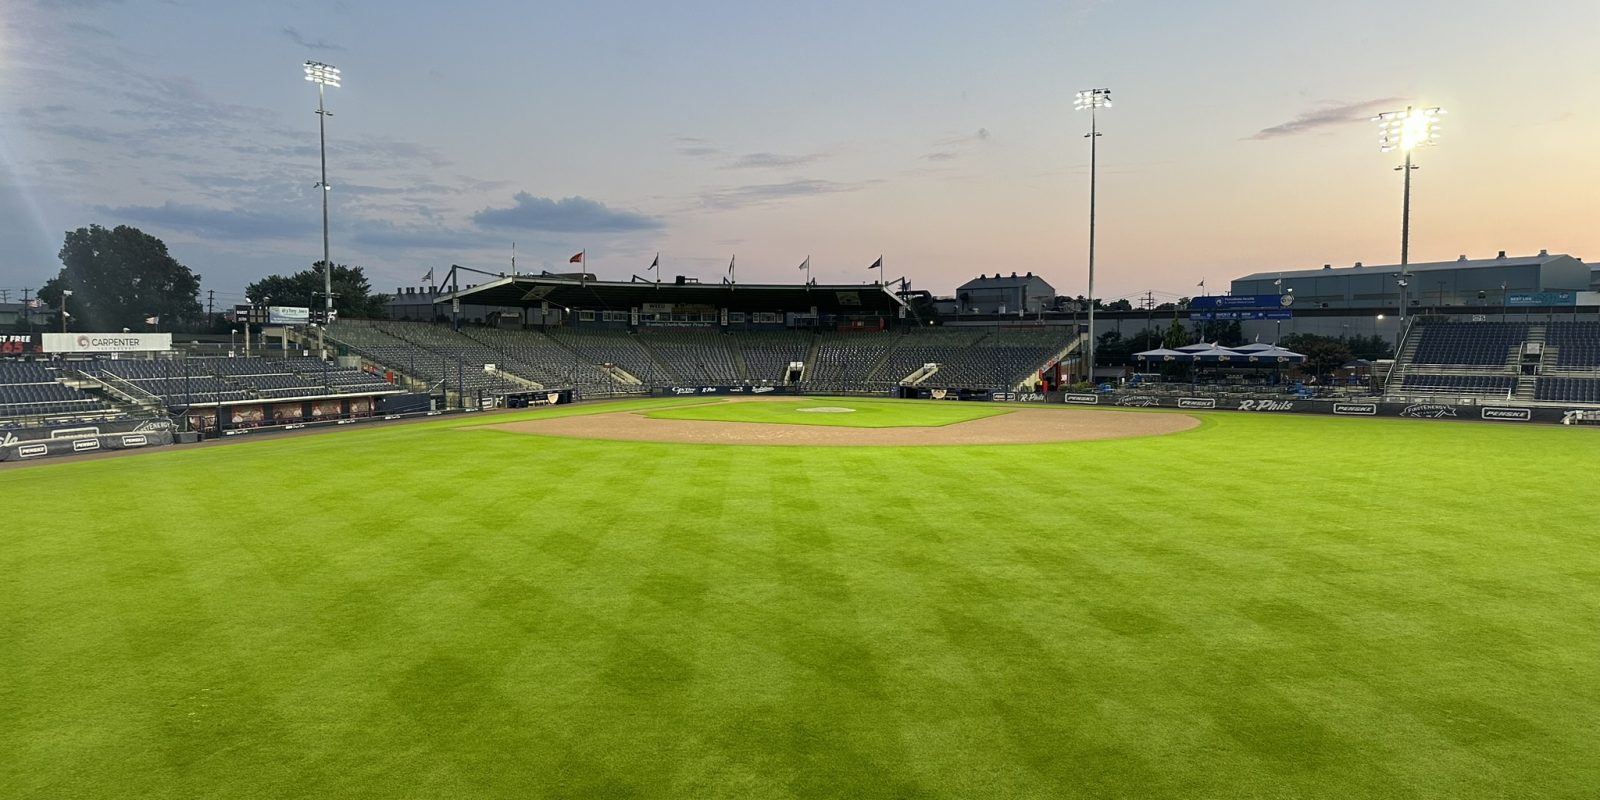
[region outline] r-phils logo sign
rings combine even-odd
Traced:
[[[1269,400],[1241,400],[1237,410],[1246,411],[1281,412],[1292,411],[1294,407],[1293,401]]]
[[[7,446],[15,443],[20,440],[11,432],[7,432],[0,436],[0,446]]]
[[[1458,416],[1457,409],[1453,406],[1442,404],[1414,404],[1406,407],[1400,413],[1400,417],[1429,418],[1433,419],[1446,418],[1454,418]]]

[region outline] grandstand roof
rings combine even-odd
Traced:
[[[1404,268],[1409,272],[1424,272],[1440,270],[1467,269],[1496,267],[1541,266],[1557,262],[1576,261],[1572,256],[1565,254],[1552,254],[1542,251],[1538,255],[1522,256],[1500,256],[1495,258],[1469,259],[1462,257],[1452,261],[1412,263]],[[1272,271],[1255,273],[1233,279],[1237,281],[1272,280],[1279,278],[1293,278],[1361,273],[1371,274],[1398,273],[1402,269],[1400,265],[1358,265],[1342,267],[1327,266],[1315,269]]]
[[[458,298],[465,304],[530,308],[544,302],[572,309],[628,310],[649,303],[666,303],[689,306],[696,305],[742,311],[807,311],[814,306],[824,314],[891,314],[905,304],[886,287],[872,284],[822,285],[786,285],[623,282],[592,281],[548,276],[505,276],[456,292],[443,292],[433,297],[436,304]]]

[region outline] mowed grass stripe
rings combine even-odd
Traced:
[[[926,448],[727,448],[551,439],[460,428],[460,420],[0,472],[7,495],[53,511],[0,531],[0,671],[0,780],[20,796],[697,796],[1583,797],[1600,779],[1592,746],[1600,675],[1600,567],[1589,484],[1600,440],[1589,430],[1216,414],[1185,435],[1058,445]]]

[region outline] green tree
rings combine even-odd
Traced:
[[[286,276],[269,275],[246,286],[246,296],[254,302],[282,306],[321,307],[324,283],[322,269],[323,262],[319,260],[309,269]],[[386,303],[392,296],[374,293],[362,267],[334,264],[332,272],[332,286],[334,294],[334,308],[341,317],[380,318],[387,315]]]
[[[1192,344],[1193,340],[1189,331],[1178,318],[1174,317],[1167,330],[1164,342],[1164,346],[1170,349],[1174,349]]]
[[[115,331],[124,328],[147,330],[146,318],[157,317],[162,330],[189,327],[201,321],[200,277],[172,257],[162,240],[127,225],[109,229],[96,225],[67,232],[59,256],[64,267],[38,291],[38,298],[55,311],[55,326],[60,326],[59,311],[64,290],[71,292],[67,308],[71,330]]]
[[[1381,335],[1363,336],[1358,335],[1346,339],[1347,346],[1355,357],[1370,360],[1388,359],[1394,357],[1393,343],[1387,338]]]
[[[1339,367],[1351,360],[1353,355],[1346,342],[1338,338],[1311,334],[1292,334],[1283,338],[1282,347],[1306,356],[1306,369],[1316,374],[1323,374]]]

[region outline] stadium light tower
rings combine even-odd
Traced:
[[[321,163],[321,179],[317,185],[322,191],[322,198],[324,297],[325,308],[324,325],[318,329],[318,341],[319,355],[326,359],[324,332],[327,323],[332,317],[333,299],[331,283],[331,262],[329,246],[328,217],[328,194],[326,150],[325,120],[330,114],[325,109],[325,89],[329,87],[337,88],[341,86],[340,69],[327,64],[308,60],[303,64],[305,80],[315,83],[318,88],[319,139]]]
[[[1088,267],[1088,329],[1087,376],[1092,388],[1095,384],[1093,371],[1096,365],[1095,350],[1095,306],[1094,287],[1095,265],[1094,256],[1095,244],[1097,154],[1097,140],[1100,135],[1097,128],[1097,109],[1112,107],[1110,90],[1106,88],[1077,91],[1074,104],[1075,110],[1086,110],[1090,111],[1091,131],[1084,136],[1091,140],[1091,168],[1089,220]]]
[[[1446,112],[1437,107],[1418,109],[1409,106],[1402,111],[1383,112],[1372,119],[1379,127],[1379,141],[1381,153],[1400,149],[1404,154],[1404,164],[1394,169],[1403,172],[1403,193],[1401,267],[1398,283],[1400,292],[1400,318],[1404,319],[1407,311],[1405,290],[1408,284],[1409,242],[1409,223],[1411,188],[1411,172],[1418,168],[1412,164],[1412,150],[1436,144],[1439,136],[1440,117]]]

